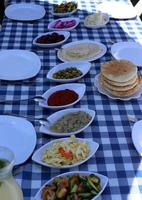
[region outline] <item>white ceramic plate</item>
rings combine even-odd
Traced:
[[[126,2],[117,1],[119,2],[115,1],[106,2],[108,1],[104,2],[100,4],[96,7],[96,9],[104,13],[110,14],[109,15],[110,17],[116,19],[130,19],[136,17],[136,12],[134,8],[131,4],[127,4],[127,2],[125,3]]]
[[[85,19],[84,22],[84,26],[87,28],[95,28],[93,29],[97,28],[101,28],[105,26],[106,26],[106,25],[109,21],[109,15],[105,13],[101,13],[102,16],[104,20],[104,23],[101,24],[91,25],[86,24]]]
[[[45,101],[41,101],[39,102],[39,106],[52,109],[59,109],[66,108],[75,104],[81,100],[84,95],[86,89],[86,85],[85,84],[75,83],[72,83],[68,84],[64,84],[52,87],[43,94],[42,97],[45,97],[43,98],[47,100]],[[57,91],[62,90],[66,90],[64,89],[69,89],[75,91],[78,95],[79,96],[77,100],[74,102],[73,103],[61,106],[49,106],[47,102],[48,99],[50,95]]]
[[[61,30],[68,31],[73,29],[77,27],[80,21],[80,19],[78,18],[73,17],[70,17],[66,18],[60,18],[56,20],[53,20],[50,24],[49,22],[48,29],[51,30]],[[73,26],[69,28],[55,28],[53,27],[58,20],[65,21],[75,20],[76,22],[77,23]]]
[[[59,133],[51,132],[50,130],[50,126],[46,125],[48,126],[41,125],[40,129],[40,133],[41,132],[48,135],[60,137],[68,136],[77,134],[83,131],[91,124],[94,119],[95,115],[95,111],[93,110],[82,108],[73,108],[71,109],[67,109],[56,112],[55,113],[51,115],[47,118],[48,120],[51,124],[55,122],[63,116],[69,113],[77,112],[79,111],[83,111],[87,113],[92,117],[90,121],[86,126],[81,129],[78,130],[78,131],[67,133]]]
[[[134,125],[132,129],[132,140],[135,147],[137,151],[140,155],[141,157],[142,155],[142,136],[141,132],[142,128],[142,120],[138,121],[134,124]]]
[[[3,80],[8,80],[10,81],[27,79],[35,76],[40,70],[41,66],[41,62],[39,58],[35,53],[25,50],[3,50],[1,51],[0,52],[0,61],[1,65],[0,70],[0,79]]]
[[[100,46],[101,50],[101,52],[92,57],[88,57],[87,59],[81,59],[77,61],[88,61],[90,62],[96,60],[100,58],[106,53],[107,49],[105,45],[99,42],[94,41],[90,40],[79,40],[81,41],[77,41],[66,44],[62,46],[62,48],[66,48],[71,47],[78,44],[95,44]],[[60,55],[59,51],[60,53],[60,48],[57,53],[58,58],[62,61],[65,62],[69,61],[65,59]]]
[[[137,99],[141,97],[142,91],[142,83],[138,91],[133,95],[126,97],[121,98],[123,97],[117,97],[112,95],[108,92],[102,88],[99,82],[99,75],[101,74],[99,74],[95,76],[95,81],[94,82],[95,86],[101,94],[103,94],[112,99],[118,99],[124,101],[132,100],[133,99]]]
[[[46,144],[36,151],[35,152],[32,157],[32,160],[39,164],[52,168],[69,168],[78,166],[82,164],[91,158],[96,152],[99,146],[99,144],[90,140],[78,138],[77,139],[76,137],[77,141],[86,142],[86,143],[88,146],[90,150],[89,154],[88,154],[87,158],[81,161],[71,165],[57,166],[47,164],[41,160],[42,156],[46,149],[48,149],[53,146],[54,143],[58,141],[66,141],[70,139],[68,138],[63,138],[61,139],[57,139],[50,142]]]
[[[74,82],[80,79],[88,73],[91,67],[91,63],[83,61],[71,61],[73,62],[68,62],[62,63],[57,65],[48,72],[47,77],[49,80],[61,83],[65,83]],[[70,79],[59,79],[53,78],[53,74],[61,70],[64,70],[71,67],[74,67],[81,71],[82,73],[82,75],[78,77]]]
[[[13,20],[28,21],[37,20],[43,18],[46,12],[45,11],[44,7],[41,6],[36,4],[30,3],[20,3],[16,4],[12,4],[8,6],[5,10],[5,14],[8,18]]]
[[[114,43],[111,47],[111,53],[113,57],[119,60],[122,59],[128,60],[134,63],[135,65],[140,66],[142,67],[142,45],[138,43],[134,42],[117,42],[119,43]]]
[[[18,117],[9,116],[5,115],[0,115],[0,146],[4,146],[12,150],[15,155],[15,165],[18,165],[24,163],[29,157],[32,153],[35,147],[36,143],[36,134],[35,130],[33,126],[30,122],[25,119]]]
[[[54,47],[60,45],[66,41],[67,41],[68,37],[69,39],[70,33],[71,32],[65,31],[56,31],[52,32],[48,32],[43,34],[38,35],[33,41],[33,44],[37,46],[45,48],[50,47]],[[55,32],[61,35],[64,35],[65,39],[59,42],[53,43],[47,43],[49,44],[45,43],[44,44],[42,43],[43,44],[39,43],[36,42],[39,37],[40,39],[40,37],[45,35],[54,33]]]
[[[33,198],[36,200],[41,200],[41,194],[42,190],[45,186],[45,185],[49,184],[49,185],[53,182],[56,177],[60,177],[69,176],[76,174],[79,174],[85,176],[89,176],[90,174],[94,174],[100,178],[100,180],[101,188],[102,188],[100,192],[93,198],[90,200],[96,200],[101,194],[104,190],[108,182],[108,178],[105,176],[97,173],[86,171],[74,171],[72,172],[67,172],[59,175],[51,179],[44,184],[37,193],[35,197]]]
[[[60,17],[65,17],[69,16],[73,14],[77,11],[77,8],[70,12],[62,13],[58,13],[54,12],[53,8],[52,7],[51,13],[53,16]]]

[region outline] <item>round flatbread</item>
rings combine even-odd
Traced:
[[[132,63],[132,62],[124,60],[112,60],[114,61],[110,61],[105,63],[101,65],[101,72],[103,76],[111,81],[120,82],[126,82],[134,78],[137,74],[137,66]]]

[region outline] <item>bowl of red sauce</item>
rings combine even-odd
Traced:
[[[69,84],[64,84],[53,87],[46,91],[42,96],[45,100],[46,101],[41,101],[39,102],[39,106],[46,108],[55,109],[60,109],[68,107],[73,105],[80,101],[84,95],[86,89],[86,85],[85,84],[75,83],[71,83]]]

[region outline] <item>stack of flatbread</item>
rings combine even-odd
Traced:
[[[101,87],[112,95],[118,97],[125,97],[130,96],[134,94],[138,91],[139,88],[141,83],[141,78],[137,71],[137,66],[132,63],[132,62],[124,60],[114,60],[105,63],[101,65],[101,73],[99,77],[99,79]]]

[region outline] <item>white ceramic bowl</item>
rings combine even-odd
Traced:
[[[55,109],[59,109],[66,108],[70,106],[72,106],[81,100],[84,95],[86,89],[86,85],[85,84],[75,83],[72,83],[68,84],[64,84],[52,87],[43,94],[42,97],[46,100],[42,101],[43,100],[39,101],[39,106],[46,108]],[[64,90],[66,89],[69,89],[75,91],[78,95],[78,99],[72,103],[66,105],[58,106],[52,106],[48,105],[48,102],[47,102],[50,95],[57,91]]]
[[[51,115],[47,118],[48,120],[51,124],[55,122],[62,117],[67,114],[80,111],[83,111],[87,113],[91,116],[91,119],[88,124],[87,124],[82,128],[76,131],[68,133],[63,133],[53,132],[50,130],[50,126],[48,124],[47,126],[43,125],[40,126],[40,132],[42,132],[44,134],[58,137],[62,137],[66,136],[75,135],[83,131],[91,124],[94,119],[95,115],[95,111],[93,110],[88,109],[84,108],[73,108],[69,109],[66,109],[56,112],[55,113]]]
[[[48,32],[38,35],[33,41],[33,45],[45,48],[49,47],[53,47],[63,44],[66,40],[67,42],[67,40],[70,36],[70,32],[66,31],[52,31],[52,32]],[[64,35],[65,39],[59,42],[55,43],[40,43],[36,42],[39,37],[40,39],[40,37],[45,35],[54,33],[54,32],[60,34],[60,35]]]
[[[104,23],[100,24],[93,25],[89,25],[85,23],[85,19],[84,22],[84,26],[87,28],[95,28],[93,29],[97,28],[101,28],[105,26],[109,21],[109,15],[105,13],[101,13],[104,20]]]
[[[76,138],[77,141],[86,142],[87,146],[88,144],[89,150],[90,150],[88,155],[85,159],[81,161],[71,165],[67,165],[61,166],[50,165],[42,161],[41,158],[46,149],[48,149],[54,145],[52,144],[58,141],[66,141],[70,139],[68,138],[63,138],[61,139],[57,139],[50,142],[49,142],[34,152],[33,157],[32,155],[32,160],[41,165],[46,166],[52,168],[69,168],[78,166],[82,164],[91,158],[96,152],[99,146],[99,144],[90,140],[78,138]]]
[[[74,82],[80,79],[88,73],[91,67],[91,63],[84,61],[73,61],[71,62],[67,62],[59,64],[54,67],[48,72],[47,77],[49,80],[61,83],[65,83]],[[82,73],[82,75],[78,77],[70,79],[61,79],[53,78],[53,74],[61,70],[64,70],[71,67],[74,67],[81,71]]]
[[[99,46],[101,50],[96,55],[86,58],[82,58],[75,60],[78,61],[86,61],[90,62],[96,60],[100,58],[105,54],[107,50],[106,46],[102,43],[95,41],[86,39],[84,40],[80,40],[68,43],[63,45],[62,48],[63,49],[75,46],[80,44],[84,44],[84,45],[88,44],[92,44],[97,45]],[[57,52],[57,57],[63,62],[67,62],[68,60],[61,56],[63,55],[60,53],[61,49],[60,48]],[[70,61],[72,61],[71,59]]]
[[[59,175],[51,179],[44,184],[37,193],[35,197],[34,196],[34,200],[41,200],[41,194],[42,190],[45,186],[45,185],[49,184],[49,185],[53,182],[56,177],[60,177],[69,176],[73,175],[78,174],[85,176],[89,176],[90,174],[94,174],[100,178],[101,188],[102,188],[100,192],[90,200],[96,200],[101,194],[104,190],[108,182],[108,177],[105,176],[97,173],[86,171],[74,171],[72,172],[67,172]]]
[[[62,13],[58,13],[54,12],[53,8],[52,7],[51,13],[53,16],[60,17],[65,17],[69,16],[73,14],[77,11],[77,8],[70,12]]]
[[[49,22],[48,29],[51,30],[62,30],[66,31],[71,30],[77,27],[80,21],[80,19],[78,18],[73,17],[70,17],[66,18],[60,18],[56,20],[53,20],[50,24]],[[77,23],[73,26],[68,28],[55,28],[53,27],[58,20],[66,21],[75,20],[76,22]]]

